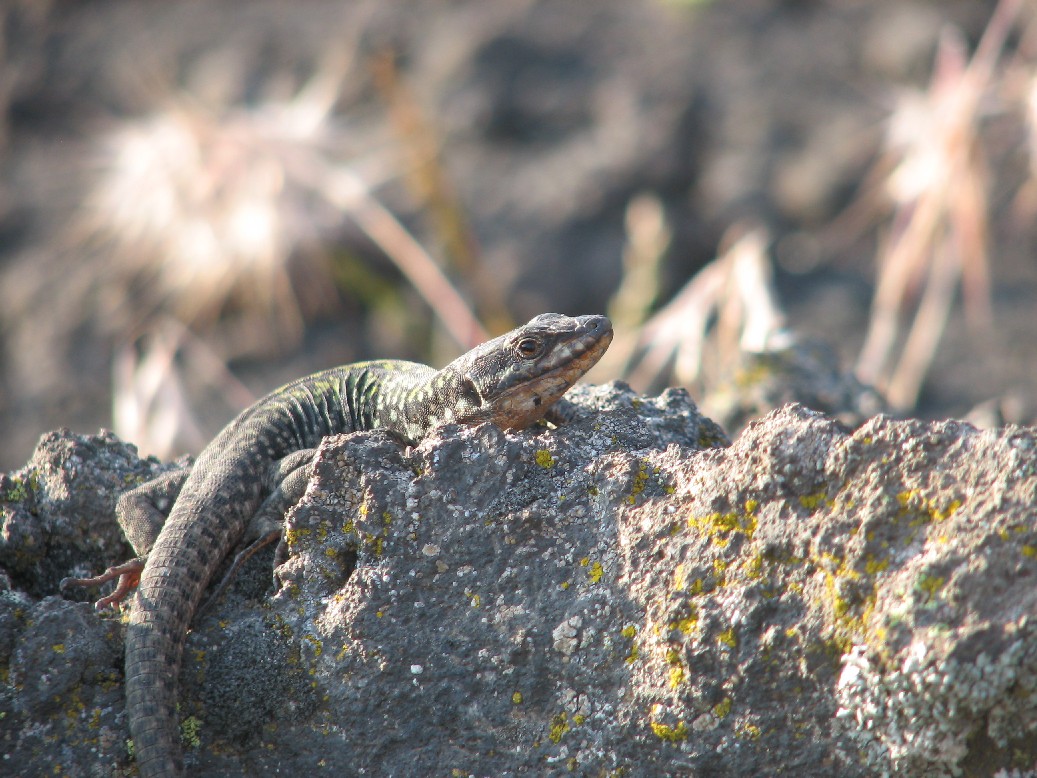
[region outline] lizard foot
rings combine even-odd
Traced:
[[[111,567],[98,576],[87,578],[64,578],[59,585],[63,589],[69,586],[95,586],[105,583],[114,579],[118,579],[115,590],[109,595],[98,600],[94,605],[97,610],[120,603],[139,582],[146,561],[146,557],[138,557],[116,566]]]

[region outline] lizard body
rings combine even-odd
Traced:
[[[198,457],[164,523],[122,499],[119,506],[120,521],[139,558],[88,581],[121,579],[115,594],[98,602],[105,605],[124,597],[139,571],[138,599],[130,614],[126,640],[126,705],[138,768],[142,778],[179,776],[183,770],[176,712],[178,677],[186,634],[205,589],[221,561],[240,540],[251,518],[282,491],[280,510],[287,494],[300,495],[311,456],[302,452],[314,449],[325,435],[382,428],[413,443],[438,424],[492,422],[505,429],[521,429],[543,418],[549,409],[604,353],[612,339],[612,324],[603,316],[570,317],[544,313],[520,328],[474,348],[439,371],[422,364],[398,361],[365,362],[327,370],[288,384],[252,405],[223,429]]]

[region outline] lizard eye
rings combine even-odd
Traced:
[[[516,351],[521,358],[529,360],[538,357],[542,351],[542,346],[541,342],[533,338],[522,338],[516,345]]]

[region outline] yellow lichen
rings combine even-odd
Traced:
[[[669,676],[669,684],[671,688],[675,689],[685,682],[685,672],[683,666],[675,666],[670,669]]]
[[[738,643],[736,634],[734,628],[732,627],[720,633],[717,638],[717,641],[722,644],[727,646],[732,649],[737,648]]]
[[[945,578],[923,574],[916,579],[915,584],[916,589],[926,594],[928,599],[934,598],[939,590],[945,583]]]
[[[713,707],[713,713],[717,718],[722,719],[729,715],[733,704],[730,697],[725,697],[723,700]]]
[[[697,623],[698,619],[697,611],[691,606],[691,614],[686,617],[674,620],[668,623],[667,628],[671,631],[675,630],[686,635],[691,633]]]
[[[680,720],[675,728],[658,722],[650,722],[651,729],[656,736],[663,740],[670,742],[676,742],[685,740],[688,735],[687,725]]]
[[[596,584],[601,580],[603,573],[603,568],[600,562],[595,561],[587,572],[588,577],[592,584]]]
[[[551,453],[548,449],[538,449],[535,453],[535,461],[537,465],[543,468],[550,468],[554,466],[555,461]]]
[[[302,639],[310,643],[313,648],[314,657],[320,657],[323,652],[323,648],[322,641],[314,635],[310,634],[304,634]]]
[[[672,587],[675,591],[683,590],[686,584],[686,575],[683,563],[679,563],[675,568],[673,576]]]
[[[633,664],[638,661],[640,654],[639,648],[636,643],[632,643],[628,654],[623,660],[628,664]]]
[[[824,503],[826,502],[826,492],[818,492],[813,494],[801,496],[798,499],[799,503],[806,509],[809,511],[814,511]]]
[[[563,710],[552,719],[551,725],[548,737],[554,743],[559,743],[565,733],[570,730],[567,713]]]
[[[748,740],[758,740],[761,735],[761,731],[759,727],[753,724],[744,724],[735,731],[736,736]]]
[[[647,461],[641,460],[638,471],[635,475],[633,484],[631,490],[631,494],[626,498],[627,503],[633,505],[636,501],[636,497],[643,492],[649,480],[648,465]]]
[[[889,566],[889,559],[883,559],[879,560],[870,554],[866,557],[865,569],[868,574],[871,575],[887,570]]]
[[[757,506],[751,501],[746,505],[753,508],[742,514],[731,512],[724,513],[716,512],[702,516],[689,516],[687,523],[689,529],[696,529],[709,537],[715,546],[726,547],[736,534],[742,534],[747,538],[751,539],[757,527],[757,519],[753,514]]]
[[[666,662],[670,665],[669,678],[669,683],[670,687],[676,689],[685,681],[685,671],[680,652],[674,648],[669,648],[666,653]]]
[[[745,565],[745,569],[747,578],[754,580],[762,576],[763,566],[763,558],[761,554],[756,554],[751,557]]]

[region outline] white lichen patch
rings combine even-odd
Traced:
[[[1005,747],[1012,740],[1032,733],[1037,724],[1037,649],[1031,625],[1024,619],[1008,641],[990,640],[997,653],[980,652],[971,662],[945,657],[940,649],[917,640],[904,652],[899,664],[888,670],[861,645],[843,657],[843,668],[837,684],[837,720],[840,726],[859,747],[868,767],[883,775],[931,773],[956,775],[961,773],[959,764],[968,752],[968,741],[985,725],[985,733],[998,747]]]

